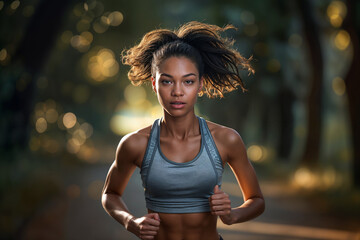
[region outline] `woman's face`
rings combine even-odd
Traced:
[[[188,58],[184,57],[169,57],[162,62],[156,69],[155,76],[152,80],[153,88],[157,95],[159,102],[167,114],[176,117],[184,116],[187,114],[194,112],[194,106],[196,102],[198,93],[202,90],[202,80],[199,79],[199,72],[194,62]]]

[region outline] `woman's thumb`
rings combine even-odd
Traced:
[[[220,191],[219,188],[219,186],[217,185],[215,185],[213,192],[216,193]]]
[[[160,221],[160,218],[158,213],[152,213],[150,214],[151,218],[152,218],[156,220]]]

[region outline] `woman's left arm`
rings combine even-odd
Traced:
[[[223,144],[225,153],[223,155],[234,173],[236,177],[243,194],[244,202],[241,206],[235,208],[231,208],[231,203],[228,195],[215,186],[214,193],[210,198],[210,203],[212,214],[220,216],[222,222],[228,225],[247,221],[256,217],[263,213],[265,207],[265,203],[254,169],[248,159],[245,146],[240,135],[235,130],[229,129],[223,129],[223,134],[216,134],[222,139],[216,139]]]

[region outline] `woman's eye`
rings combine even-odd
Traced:
[[[168,80],[162,80],[161,83],[165,84],[169,84],[172,83]]]
[[[186,84],[193,84],[195,82],[192,80],[186,80],[186,82],[185,80]]]

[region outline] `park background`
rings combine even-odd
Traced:
[[[127,79],[128,67],[121,64],[121,52],[139,42],[145,33],[154,29],[165,28],[173,29],[186,22],[194,20],[222,26],[231,23],[238,29],[226,31],[224,35],[235,40],[234,46],[246,57],[252,57],[256,73],[250,76],[242,74],[248,92],[235,91],[220,99],[199,98],[196,110],[199,115],[207,119],[236,129],[244,139],[249,158],[256,170],[266,201],[266,212],[260,217],[247,223],[231,226],[219,225],[219,230],[225,239],[359,239],[360,221],[360,60],[359,52],[360,2],[353,0],[342,1],[320,0],[221,1],[217,0],[181,1],[100,0],[78,1],[15,0],[0,2],[0,226],[0,239],[137,239],[105,213],[101,206],[100,195],[107,171],[114,159],[117,144],[123,135],[149,124],[161,115],[161,109],[149,85],[133,87]],[[131,179],[124,198],[130,209],[137,217],[146,213],[138,170]],[[228,166],[225,170],[223,189],[229,193],[234,207],[242,202],[241,194]]]

